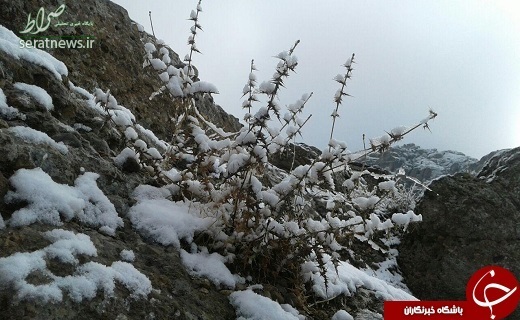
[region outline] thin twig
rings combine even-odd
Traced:
[[[149,16],[152,32],[153,36],[154,36],[155,39],[156,37],[154,31],[152,19],[152,15],[150,10],[149,12]]]

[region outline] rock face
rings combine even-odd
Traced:
[[[320,150],[315,147],[307,145],[302,143],[299,143],[295,145],[290,145],[283,151],[276,154],[271,161],[273,165],[281,169],[288,171],[300,165],[310,164],[321,152]]]
[[[454,151],[439,151],[436,149],[424,149],[412,143],[390,148],[390,150],[381,155],[377,154],[373,154],[367,158],[367,163],[373,166],[377,166],[389,171],[394,172],[401,168],[405,169],[407,175],[414,177],[425,183],[426,183],[440,176],[445,175],[454,174],[460,172],[477,172],[482,168],[478,160],[467,156],[460,152]]]
[[[415,211],[423,216],[423,222],[415,226],[403,240],[400,247],[399,264],[402,269],[406,282],[411,290],[419,299],[442,300],[465,300],[466,282],[475,271],[487,265],[497,265],[505,267],[518,276],[520,272],[520,148],[496,153],[487,163],[483,170],[475,177],[465,174],[459,174],[434,181],[430,186],[433,192],[427,192]],[[520,316],[517,311],[515,319]]]
[[[96,262],[105,265],[110,265],[123,249],[131,248],[137,258],[132,264],[152,281],[154,290],[148,295],[148,299],[133,299],[125,287],[117,285],[114,296],[107,298],[100,291],[94,299],[79,304],[67,298],[59,303],[50,303],[18,302],[11,292],[0,291],[0,318],[5,319],[165,319],[234,319],[234,311],[225,295],[215,290],[211,284],[203,279],[194,279],[188,275],[176,250],[145,242],[130,228],[118,231],[115,237],[106,236],[75,223],[67,223],[60,228],[88,235],[97,249]],[[30,252],[41,249],[49,242],[42,236],[43,232],[55,229],[51,226],[35,225],[2,232],[0,230],[0,249],[2,255],[9,255],[15,252]],[[70,273],[70,266],[50,261],[47,266],[54,274],[65,275]],[[35,279],[30,279],[30,283],[41,284]],[[49,280],[45,279],[39,280],[44,282]]]
[[[91,50],[55,49],[51,53],[67,65],[69,75],[58,79],[49,69],[28,58],[18,58],[9,53],[7,44],[0,42],[0,261],[18,252],[36,254],[50,244],[43,233],[57,228],[89,236],[98,253],[89,261],[108,266],[120,259],[121,250],[132,249],[136,258],[131,264],[154,284],[147,299],[135,299],[127,287],[117,281],[113,295],[104,295],[101,290],[92,300],[81,303],[73,302],[66,294],[62,302],[44,304],[20,299],[5,282],[5,270],[0,267],[0,319],[232,319],[236,314],[226,295],[205,279],[190,276],[181,262],[178,250],[156,244],[140,237],[131,227],[126,215],[132,203],[131,194],[137,185],[149,182],[149,176],[139,172],[129,172],[116,167],[112,158],[121,147],[121,134],[110,127],[81,92],[70,88],[68,80],[90,92],[96,87],[111,91],[121,104],[130,109],[145,128],[152,129],[163,139],[169,139],[167,109],[175,107],[167,96],[160,96],[151,101],[147,97],[160,86],[157,74],[149,69],[142,69],[144,49],[137,28],[132,22],[124,9],[109,1],[87,0],[67,3],[64,20],[77,21],[92,20],[96,26],[93,30],[85,26],[57,29],[49,28],[45,35],[64,35],[93,34],[97,40]],[[34,224],[20,228],[3,226],[13,213],[26,204],[5,201],[6,194],[15,189],[8,180],[18,169],[31,169],[40,167],[54,182],[65,185],[73,185],[76,178],[83,172],[95,172],[99,174],[96,184],[115,207],[125,225],[110,236],[73,219],[60,225]],[[25,27],[28,13],[36,14],[40,8],[53,9],[59,5],[54,1],[0,1],[0,24],[17,33]],[[237,120],[226,113],[208,97],[199,102],[200,109],[210,120],[231,131],[240,127]],[[38,86],[52,97],[53,110],[46,110],[38,100],[15,86],[17,82]],[[63,145],[59,148],[47,143],[39,143],[15,133],[14,127],[30,128]],[[50,258],[46,263],[52,275],[63,277],[75,274],[72,266]],[[28,283],[36,285],[50,283],[51,275],[29,270]],[[19,116],[7,113],[13,108],[19,110]],[[85,263],[85,256],[79,255],[79,264]],[[170,51],[170,58],[178,60],[178,56]]]
[[[91,91],[97,87],[105,91],[109,89],[122,105],[128,108],[138,117],[141,124],[153,131],[162,139],[170,139],[168,131],[171,126],[167,114],[176,107],[167,95],[160,95],[151,100],[147,98],[162,85],[154,69],[142,67],[145,53],[136,24],[130,19],[126,10],[113,2],[106,0],[67,1],[67,7],[58,20],[70,21],[91,21],[94,26],[58,27],[51,26],[44,32],[45,36],[74,36],[89,35],[95,37],[95,41],[91,49],[81,49],[57,48],[48,50],[52,55],[66,64],[69,70],[69,76],[75,84]],[[53,11],[59,4],[53,1],[16,1],[0,0],[0,23],[17,34],[26,26],[28,13],[36,14],[41,7]],[[199,102],[199,110],[207,117],[222,128],[230,132],[237,131],[240,126],[238,119],[228,114],[220,107],[214,104],[212,98],[208,97]],[[170,50],[170,57],[175,64],[182,64],[177,54]]]

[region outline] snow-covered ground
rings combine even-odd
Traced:
[[[96,249],[88,236],[61,229],[56,229],[44,234],[53,244],[33,252],[20,252],[0,259],[0,288],[14,287],[18,299],[34,299],[45,302],[61,301],[65,292],[75,301],[90,300],[100,291],[109,296],[113,294],[115,280],[132,290],[134,297],[144,297],[151,291],[152,285],[149,279],[131,265],[135,257],[131,250],[121,252],[122,261],[114,262],[110,267],[90,261],[79,266],[77,255],[97,256]],[[106,233],[112,234],[123,224],[114,207],[96,185],[97,174],[85,173],[77,179],[74,187],[56,183],[40,169],[21,169],[9,179],[16,191],[10,191],[6,198],[9,201],[22,200],[28,202],[27,206],[17,211],[4,223],[9,227],[21,226],[37,222],[61,226],[62,220],[74,219],[91,226],[96,226]],[[180,241],[191,242],[196,231],[204,230],[217,221],[208,217],[200,209],[204,207],[199,203],[176,202],[166,199],[170,194],[167,188],[158,188],[144,185],[137,188],[134,195],[138,201],[130,210],[129,216],[135,229],[145,236],[165,245],[173,245],[180,249],[182,260],[189,273],[210,279],[215,285],[234,289],[237,283],[245,283],[245,279],[231,273],[226,265],[227,259],[217,253],[209,253],[202,247],[193,246],[194,252],[188,252],[180,248]],[[326,264],[329,281],[327,287],[316,265],[310,262],[302,266],[302,276],[313,282],[313,289],[321,298],[330,299],[339,295],[353,295],[359,287],[368,288],[383,300],[416,300],[408,292],[391,283],[397,281],[384,281],[388,276],[374,271],[360,270],[345,261],[341,262],[336,272],[334,266],[329,260]],[[250,291],[237,291],[230,295],[230,301],[237,309],[237,315],[247,319],[301,319],[297,311]],[[45,265],[48,258],[56,258],[63,263],[76,265],[76,271],[72,276],[60,277],[52,274]],[[26,280],[27,276],[34,271],[42,272],[53,279],[51,283],[43,285],[31,285]],[[335,319],[348,319],[348,314],[339,312]]]

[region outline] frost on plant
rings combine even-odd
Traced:
[[[189,49],[181,64],[174,63],[164,42],[151,37],[140,30],[143,43],[143,66],[156,72],[162,86],[149,96],[166,95],[171,98],[170,123],[172,129],[168,141],[160,140],[142,128],[125,107],[119,105],[110,92],[97,89],[94,95],[98,108],[107,118],[107,124],[118,129],[126,145],[113,160],[120,166],[131,158],[155,178],[156,186],[140,186],[135,191],[136,203],[128,213],[134,227],[143,235],[165,245],[173,245],[179,249],[184,263],[192,274],[209,277],[216,285],[231,287],[245,279],[259,283],[273,283],[282,279],[289,283],[297,299],[295,307],[303,309],[313,300],[329,300],[355,293],[357,286],[364,286],[388,298],[411,298],[400,290],[362,275],[349,263],[359,260],[359,255],[351,249],[354,243],[363,243],[371,249],[386,255],[385,241],[422,218],[413,213],[413,203],[408,201],[399,182],[404,177],[375,173],[365,169],[355,170],[350,164],[372,152],[382,152],[420,126],[428,130],[428,122],[438,115],[431,110],[427,118],[412,126],[398,126],[371,140],[369,147],[357,152],[348,151],[347,144],[334,138],[334,127],[339,119],[340,107],[348,96],[347,85],[353,74],[354,53],[344,65],[345,71],[333,78],[339,87],[333,98],[332,122],[329,142],[315,158],[302,165],[293,165],[286,171],[277,168],[271,163],[275,154],[294,147],[294,138],[302,134],[302,128],[309,123],[310,116],[303,116],[304,109],[312,97],[310,93],[287,105],[280,102],[279,95],[288,77],[296,71],[298,64],[296,51],[299,41],[275,56],[276,64],[273,76],[265,81],[258,81],[253,59],[249,67],[249,74],[242,92],[245,125],[237,132],[226,132],[207,119],[199,110],[199,102],[204,96],[218,93],[216,87],[199,79],[193,62],[200,51],[196,43],[198,33],[203,29],[199,21],[202,9],[200,1],[189,17],[192,24],[187,42]],[[237,294],[232,299],[236,304],[241,295]],[[274,128],[272,123],[281,123],[281,128]],[[209,263],[210,267],[200,267]]]

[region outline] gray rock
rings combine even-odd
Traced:
[[[421,299],[440,300],[465,300],[465,292],[467,281],[474,272],[487,265],[498,265],[506,268],[520,276],[520,182],[520,147],[512,150],[501,152],[491,158],[477,178],[466,174],[460,174],[450,177],[445,177],[433,182],[430,186],[433,192],[427,192],[418,205],[416,212],[423,215],[423,222],[415,225],[402,241],[398,260],[407,284],[414,295]]]
[[[0,318],[5,319],[116,319],[153,319],[152,314],[157,319],[234,319],[234,311],[229,304],[227,298],[212,287],[205,293],[201,293],[182,265],[177,251],[144,241],[128,227],[117,233],[115,237],[110,237],[72,222],[60,227],[75,232],[80,232],[88,235],[98,250],[98,256],[91,260],[108,266],[119,258],[120,250],[132,248],[137,258],[131,263],[150,279],[154,289],[147,299],[133,299],[124,288],[117,287],[114,297],[105,297],[101,291],[93,300],[76,303],[67,298],[59,304],[45,304],[26,302],[13,302],[10,292],[0,291]],[[21,228],[0,231],[0,251],[2,256],[7,256],[16,252],[29,252],[43,248],[49,242],[40,234],[55,227],[42,225],[33,225]],[[50,261],[48,267],[54,274],[67,275],[71,273],[70,265]]]
[[[0,172],[0,199],[4,199],[3,198],[6,194],[9,188],[9,182],[7,178],[6,179],[2,172]],[[5,205],[3,201],[0,201],[0,214],[1,216],[2,212],[6,212],[5,207]]]

